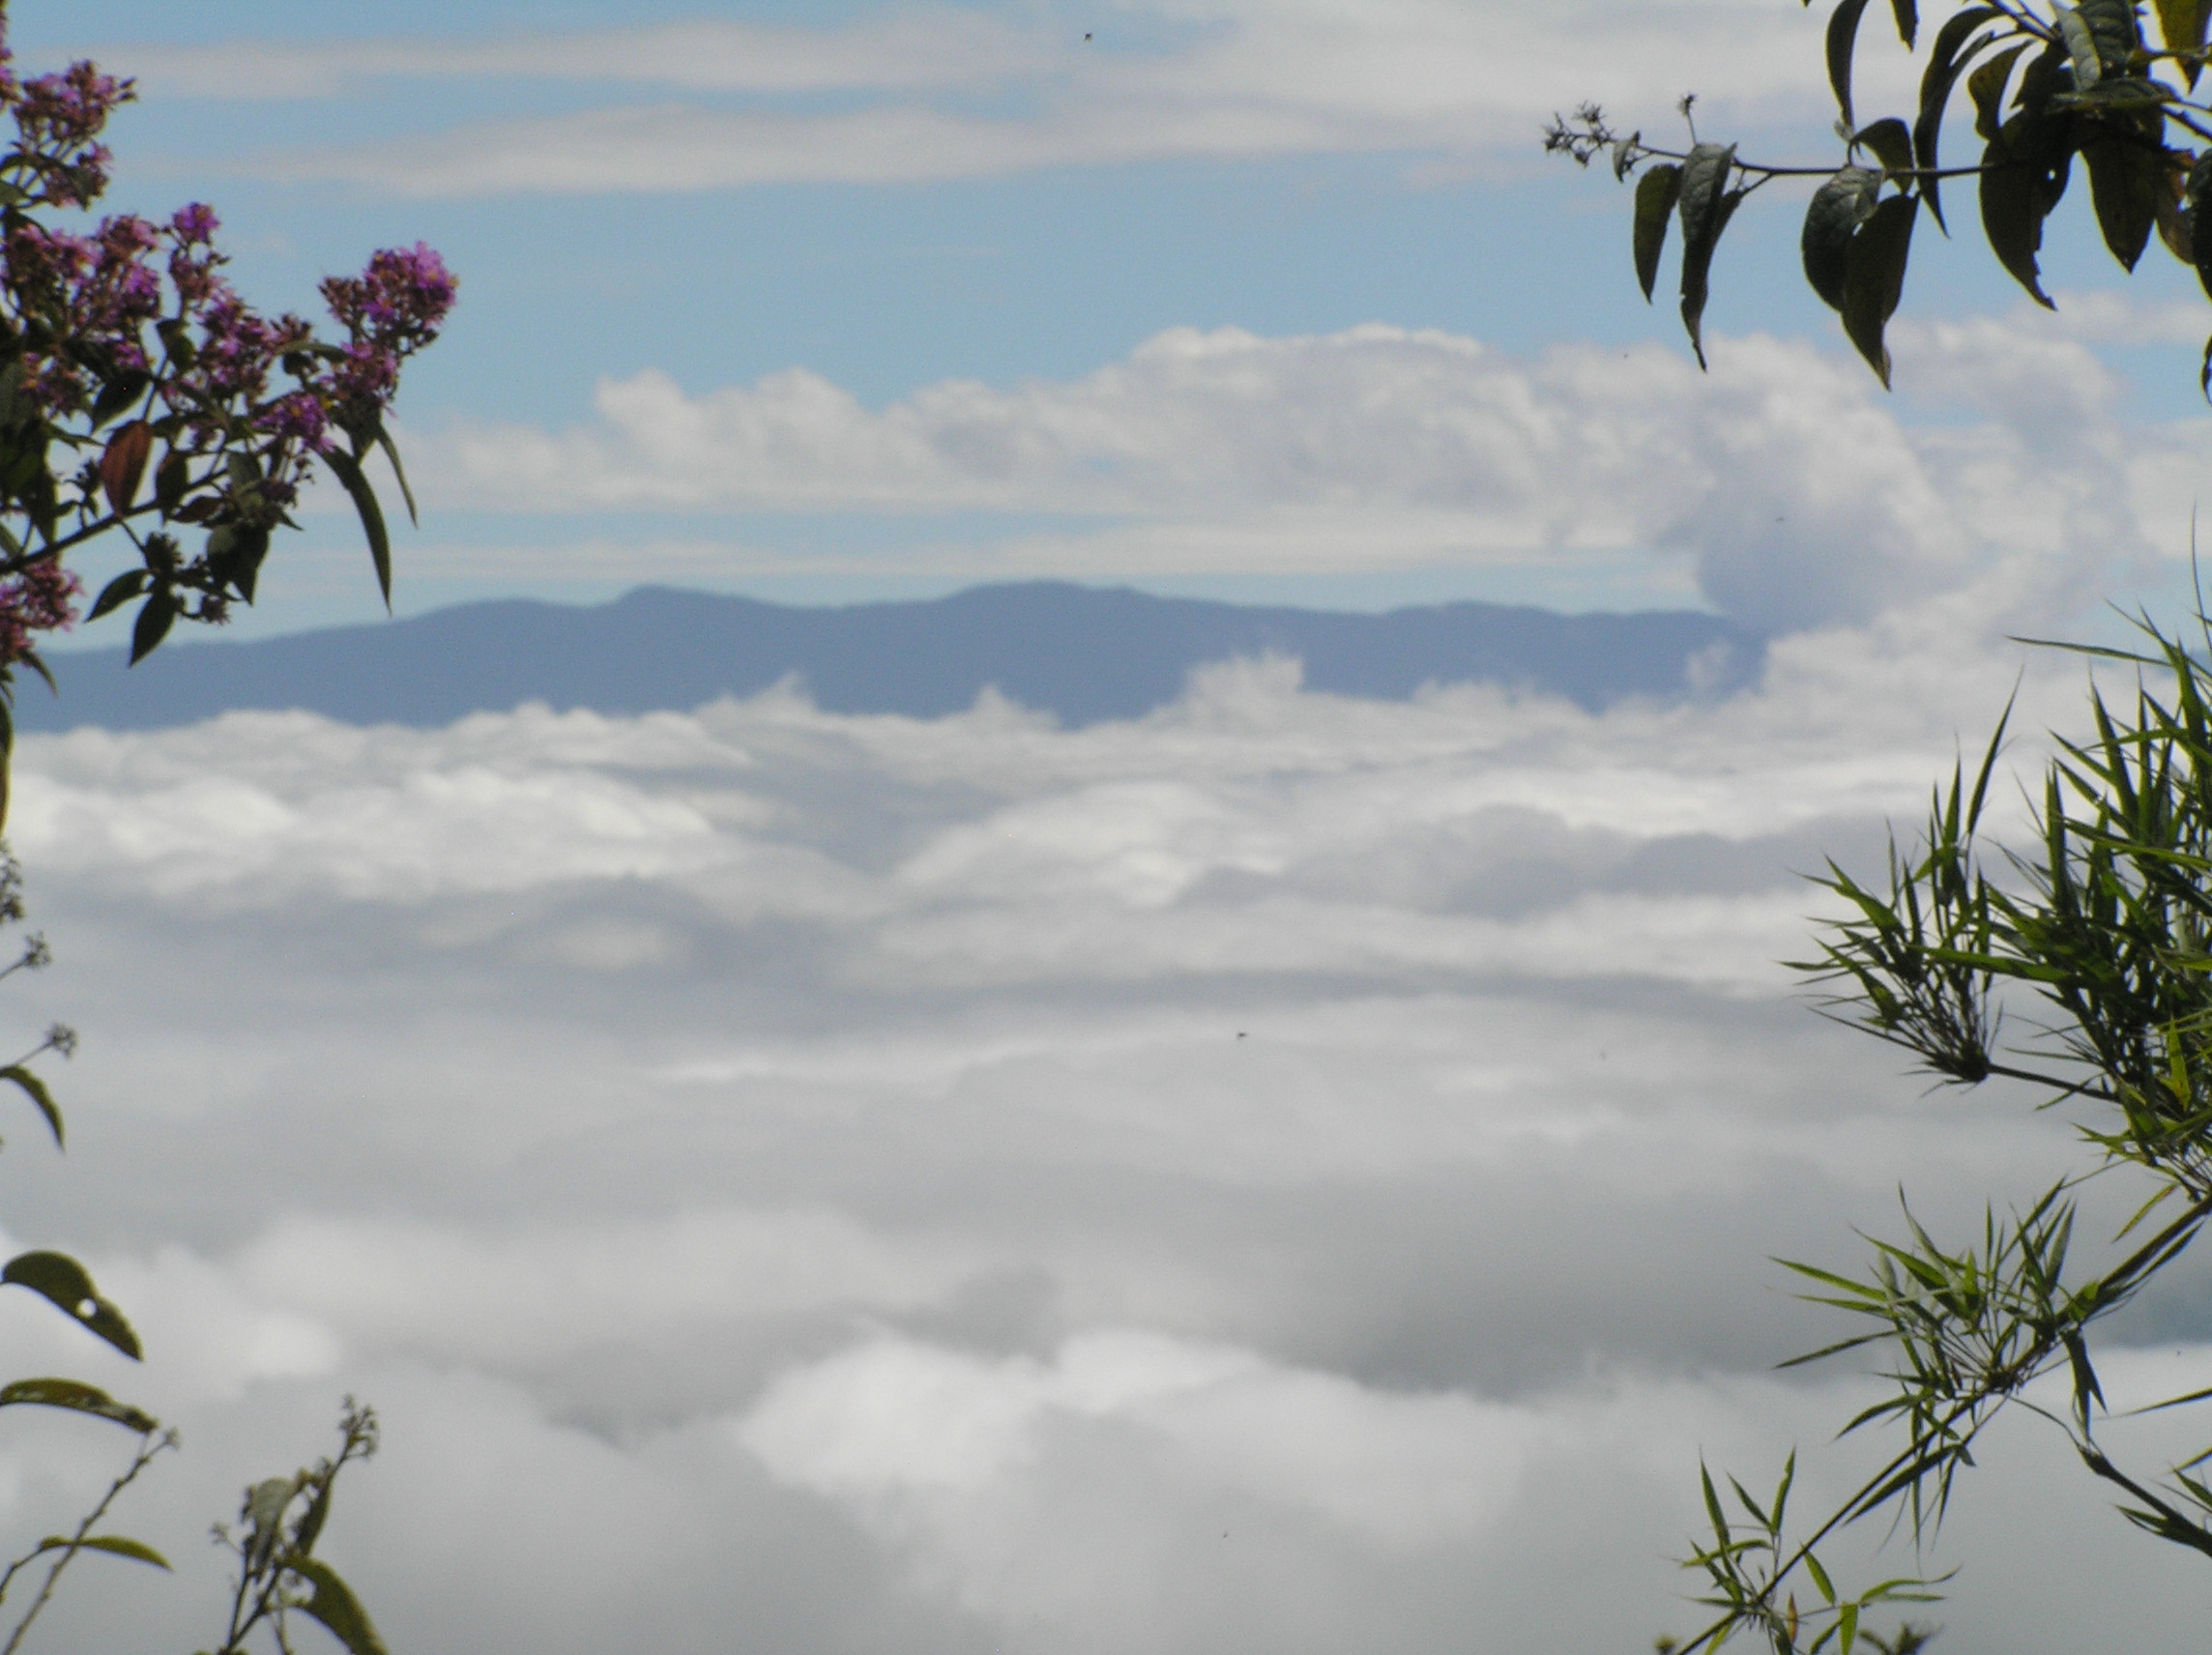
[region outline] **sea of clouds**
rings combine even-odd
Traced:
[[[1633,1650],[1697,1624],[1673,1563],[1696,1521],[1699,1455],[1763,1484],[1799,1444],[1809,1504],[1866,1462],[1826,1437],[1867,1395],[1853,1369],[1778,1376],[1772,1363],[1835,1334],[1768,1257],[1853,1263],[1852,1227],[1894,1232],[1899,1186],[1939,1227],[2032,1193],[2074,1154],[2068,1125],[2019,1092],[1930,1093],[1896,1053],[1821,1021],[1778,958],[1803,956],[1823,856],[1865,869],[2019,687],[2024,768],[2041,725],[2078,723],[2081,672],[1933,613],[1780,641],[1761,691],[1718,704],[1583,711],[1470,687],[1387,706],[1304,693],[1292,661],[1225,665],[1146,720],[1069,732],[1001,701],[939,722],[822,714],[795,691],[632,720],[526,709],[427,732],[245,713],[176,733],[33,738],[22,747],[10,829],[60,964],[11,988],[23,1041],[66,1016],[85,1048],[56,1078],[73,1135],[57,1159],[26,1113],[0,1157],[9,1240],[78,1250],[146,1336],[137,1369],[20,1294],[0,1308],[11,1371],[79,1374],[159,1410],[186,1438],[116,1523],[174,1556],[181,1579],[101,1558],[57,1610],[52,1646],[162,1650],[217,1635],[221,1564],[203,1537],[247,1482],[314,1457],[346,1392],[383,1411],[386,1452],[347,1478],[326,1544],[399,1651],[1185,1652]],[[2188,1561],[2133,1537],[2051,1442],[2002,1436],[1958,1503],[1947,1652],[2184,1644],[2197,1627]],[[97,1421],[0,1418],[0,1524],[28,1538],[64,1525],[123,1442]],[[2212,1381],[2205,1280],[2192,1276],[2139,1316],[2107,1382],[2118,1400]]]

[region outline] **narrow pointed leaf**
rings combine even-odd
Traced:
[[[1975,69],[1967,77],[1968,94],[1976,111],[1975,131],[1986,142],[1995,137],[2001,123],[2003,94],[2015,63],[2031,43],[2021,43],[1999,52]]]
[[[1901,299],[1919,201],[1911,195],[1897,195],[1880,203],[1852,240],[1848,250],[1843,317],[1846,333],[1887,389],[1891,380],[1891,363],[1883,333]]]
[[[388,432],[380,423],[377,429],[375,441],[384,452],[397,481],[409,515],[410,523],[419,527],[419,514],[397,448]]]
[[[1741,190],[1730,191],[1726,185],[1734,161],[1735,146],[1696,144],[1683,166],[1678,205],[1683,240],[1681,285],[1681,313],[1702,368],[1706,364],[1702,343],[1702,320],[1707,298],[1711,259],[1721,235],[1741,197]]]
[[[144,592],[151,579],[150,573],[142,567],[126,571],[105,584],[84,620],[88,623],[100,619]]]
[[[1918,17],[1915,0],[1892,0],[1893,16],[1901,41],[1909,50],[1915,45]]]
[[[133,624],[132,641],[128,664],[133,666],[158,648],[170,629],[182,607],[173,592],[164,587],[156,587],[140,608]]]
[[[308,1582],[312,1589],[308,1601],[300,1608],[324,1625],[354,1655],[388,1655],[385,1646],[348,1584],[326,1564],[310,1556],[298,1556],[289,1563],[290,1569]]]
[[[0,1388],[0,1408],[15,1406],[40,1406],[85,1413],[113,1421],[145,1435],[159,1429],[159,1421],[136,1408],[118,1402],[102,1389],[76,1380],[55,1378],[17,1380]]]
[[[2212,296],[2212,149],[2208,151],[2192,165],[2186,184],[2187,217],[2195,263],[2202,288]]]
[[[134,1360],[142,1357],[138,1338],[117,1308],[100,1295],[88,1272],[74,1260],[54,1251],[33,1251],[16,1256],[0,1270],[0,1283],[22,1286],[45,1297],[87,1329]]]
[[[12,1082],[28,1096],[40,1111],[49,1127],[58,1147],[65,1147],[62,1115],[44,1081],[34,1072],[20,1065],[11,1064],[0,1068],[0,1081]]]
[[[1634,260],[1638,280],[1647,303],[1651,300],[1669,223],[1677,204],[1682,168],[1677,164],[1668,163],[1650,166],[1638,180],[1635,198],[1633,236]]]
[[[172,1567],[160,1553],[141,1542],[121,1536],[92,1535],[76,1541],[63,1536],[46,1536],[33,1550],[32,1555],[59,1550],[92,1551],[140,1561],[169,1571]]]
[[[2178,52],[2192,52],[2201,49],[2205,44],[2208,18],[2212,18],[2212,8],[2203,0],[2153,0],[2166,49]]]
[[[1942,121],[1958,78],[1975,54],[1988,44],[1991,36],[1969,41],[1976,28],[2001,15],[1992,7],[1968,7],[1946,21],[1937,34],[1922,79],[1920,103],[1912,133],[1916,166],[1932,170],[1939,165],[1938,148]],[[1943,227],[1938,181],[1932,176],[1920,180],[1920,189],[1939,226]]]
[[[369,547],[381,594],[389,611],[391,607],[392,567],[390,542],[381,508],[373,490],[356,459],[335,448],[322,456],[347,490],[355,505]]]
[[[1855,49],[1855,36],[1867,0],[1839,0],[1828,21],[1825,44],[1827,69],[1831,86],[1838,102],[1844,127],[1848,130],[1855,127],[1851,94],[1852,61]]]

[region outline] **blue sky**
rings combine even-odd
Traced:
[[[997,576],[1130,580],[1160,590],[1358,606],[1470,595],[1597,608],[1715,602],[1774,625],[1809,617],[1759,610],[1699,571],[1707,529],[1658,504],[1613,523],[1528,522],[1489,481],[1394,476],[1392,453],[1354,453],[1326,416],[1293,428],[1303,396],[1391,407],[1408,434],[1464,422],[1454,392],[1368,361],[1318,384],[1242,389],[1286,417],[1270,450],[1172,384],[1100,414],[1083,391],[1170,330],[1251,334],[1245,377],[1278,371],[1268,347],[1373,325],[1481,344],[1497,366],[1536,369],[1562,351],[1686,352],[1668,303],[1646,307],[1628,275],[1624,191],[1537,153],[1543,115],[1596,95],[1625,123],[1673,131],[1673,98],[1697,89],[1708,127],[1793,160],[1826,154],[1817,19],[1766,0],[1523,9],[1470,0],[1409,0],[1351,10],[1312,0],[887,6],[392,6],[369,13],[239,3],[175,9],[96,1],[22,11],[14,28],[28,62],[84,51],[140,77],[143,100],[117,123],[118,206],[153,210],[203,196],[223,213],[242,285],[269,305],[312,307],[314,279],[384,245],[429,240],[464,276],[451,333],[415,370],[399,410],[431,509],[405,548],[399,601],[410,609],[503,592],[588,599],[650,578],[803,600],[917,595]],[[746,429],[674,459],[637,429],[609,450],[601,389],[660,375],[701,408],[796,369],[852,399],[847,415],[898,413],[950,385],[1070,401],[1048,431],[1034,409],[997,407],[990,443],[1052,454],[992,485],[879,487],[859,426],[810,432],[846,456],[797,499],[774,481],[791,410],[725,406]],[[1970,235],[1919,247],[1906,313],[1922,319],[1981,317],[2068,342],[2116,376],[2092,443],[2154,439],[2198,454],[2188,274],[2155,250],[2101,333],[2027,315],[2022,298]],[[1711,324],[1722,339],[1762,331],[1849,369],[1836,329],[1795,274],[1795,210],[1787,196],[1741,215],[1722,254]],[[370,616],[340,519],[325,515],[274,579],[253,630]],[[1844,391],[1904,437],[2019,414],[1964,409],[1940,371],[1906,345],[1898,397]],[[2058,289],[2114,288],[2120,274],[2085,235],[2086,202],[2055,227],[2048,266]],[[578,486],[522,485],[499,462],[519,436],[597,445],[550,464]],[[1561,445],[1523,485],[1560,499],[1635,489],[1581,472]],[[1173,504],[1172,461],[1220,449],[1209,506]],[[2186,521],[2146,509],[2131,527],[2135,556],[2168,566]],[[1903,55],[1877,38],[1868,44],[1861,103],[1906,87]],[[1466,434],[1444,467],[1480,472],[1487,439]],[[1274,480],[1325,474],[1299,506]],[[932,426],[917,438],[940,451],[974,438]],[[637,478],[681,462],[691,485]]]

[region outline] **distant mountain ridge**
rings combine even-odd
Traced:
[[[27,682],[17,701],[17,727],[30,732],[92,725],[135,731],[187,725],[229,711],[305,709],[347,723],[431,727],[533,701],[615,714],[690,710],[724,695],[747,697],[794,677],[825,711],[935,717],[967,710],[986,686],[1073,727],[1142,715],[1178,698],[1193,669],[1236,657],[1298,656],[1309,689],[1370,699],[1405,700],[1429,683],[1489,682],[1565,696],[1593,711],[1629,697],[1724,696],[1756,681],[1765,658],[1763,638],[1721,617],[1691,611],[1577,615],[1468,601],[1369,614],[1240,605],[1049,582],[980,586],[939,599],[808,608],[661,587],[643,587],[597,607],[505,599],[455,606],[408,619],[250,641],[174,642],[127,672],[122,650],[75,650],[49,655],[63,693],[56,700]]]

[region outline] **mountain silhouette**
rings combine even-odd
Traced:
[[[597,607],[505,599],[459,605],[413,618],[251,641],[174,642],[128,671],[123,649],[60,651],[48,656],[62,688],[58,700],[29,681],[20,689],[15,721],[22,731],[57,731],[87,724],[127,731],[180,726],[233,710],[305,709],[343,722],[438,727],[478,711],[506,711],[530,701],[616,714],[692,709],[724,695],[745,697],[794,678],[825,711],[933,717],[967,710],[986,686],[1071,727],[1140,716],[1179,697],[1193,668],[1237,657],[1297,656],[1307,688],[1358,698],[1405,700],[1427,684],[1485,682],[1561,695],[1594,711],[1628,697],[1723,696],[1755,681],[1764,660],[1763,639],[1724,618],[1697,612],[1572,615],[1468,601],[1369,614],[1252,606],[1045,582],[976,587],[940,599],[812,608],[650,586]]]

